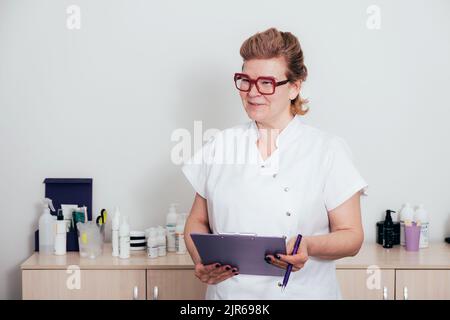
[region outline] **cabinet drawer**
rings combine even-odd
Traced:
[[[203,300],[206,292],[206,284],[203,283],[195,276],[193,268],[186,270],[147,270],[147,299],[172,300]]]
[[[396,270],[396,300],[402,300],[407,299],[411,300],[418,299],[430,299],[434,300],[441,299],[450,300],[450,270]]]
[[[370,272],[366,269],[340,269],[336,270],[338,282],[339,282],[343,299],[350,300],[361,300],[365,299],[372,300],[380,300],[385,299],[390,300],[394,300],[395,284],[395,274],[394,270],[386,270],[378,269],[373,272]]]
[[[146,299],[146,275],[145,270],[72,270],[71,272],[64,270],[22,270],[22,293],[23,299],[130,299]]]

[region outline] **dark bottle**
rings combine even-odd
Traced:
[[[386,248],[392,248],[394,244],[394,224],[392,220],[391,213],[395,213],[395,211],[391,210],[386,210],[386,216],[385,220],[383,224],[383,247]]]

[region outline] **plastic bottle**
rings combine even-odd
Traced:
[[[386,217],[384,221],[383,228],[383,247],[386,248],[392,248],[394,243],[394,226],[393,221],[391,215],[391,213],[396,211],[388,210],[386,210]]]
[[[147,242],[147,249],[148,257],[151,258],[157,258],[159,255],[159,247],[157,234],[157,230],[154,228],[150,228],[149,233],[147,234],[149,234]]]
[[[65,220],[64,221],[64,217],[62,209],[59,209],[58,212],[56,226],[56,230],[54,248],[54,254],[57,255],[64,255],[66,254],[67,232],[67,224]]]
[[[123,220],[122,223],[119,228],[119,258],[126,259],[130,257],[130,227],[128,221],[128,216],[123,216]]]
[[[414,214],[414,210],[409,203],[405,203],[401,209],[400,212],[400,244],[405,247],[405,221],[407,220],[411,222],[412,220],[413,222]]]
[[[52,254],[54,251],[55,229],[55,223],[56,217],[50,213],[50,209],[55,212],[51,199],[45,198],[43,202],[43,212],[39,219],[39,252],[42,254]]]
[[[116,206],[114,215],[112,221],[112,256],[116,256],[115,257],[119,256],[119,238],[120,218],[120,212],[118,208]]]
[[[428,214],[426,210],[424,208],[423,204],[420,204],[416,209],[414,213],[414,221],[418,222],[420,221],[421,228],[420,239],[419,248],[427,248],[429,245],[429,227]]]
[[[158,256],[166,256],[167,254],[166,234],[166,230],[163,227],[159,226],[158,229],[157,234],[158,234],[157,238],[158,246]]]
[[[185,254],[187,251],[185,242],[184,237],[184,231],[186,219],[186,214],[180,214],[177,219],[176,234],[176,250],[177,254]]]
[[[169,211],[166,218],[167,241],[167,251],[170,252],[174,252],[176,251],[175,242],[175,238],[176,226],[177,222],[176,203],[172,203],[169,208]]]

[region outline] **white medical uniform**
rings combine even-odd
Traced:
[[[300,116],[295,116],[281,132],[276,140],[276,149],[269,158],[263,161],[256,144],[259,134],[255,121],[218,132],[216,136],[208,141],[181,169],[198,194],[207,200],[209,222],[212,233],[255,233],[261,236],[285,236],[288,241],[299,233],[305,236],[321,235],[330,233],[328,213],[360,190],[365,196],[368,186],[353,164],[351,152],[344,140],[340,138],[303,123]],[[244,275],[240,274],[215,285],[208,285],[206,299],[341,299],[334,261],[310,257],[301,271],[292,273],[285,291],[282,293],[278,284],[283,277]]]

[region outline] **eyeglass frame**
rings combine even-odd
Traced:
[[[275,78],[270,76],[261,76],[255,79],[251,79],[250,76],[244,73],[235,73],[234,76],[234,82],[236,87],[239,91],[246,92],[250,92],[254,83],[255,87],[256,86],[258,92],[262,95],[272,95],[276,92],[276,87],[283,85],[291,81],[288,79],[280,81],[277,82]],[[267,80],[272,82],[273,92],[269,93],[262,93],[259,88],[257,82],[262,79],[263,80]],[[248,90],[243,90],[238,87],[236,81],[238,76],[244,76],[248,79],[250,83],[249,88]]]

